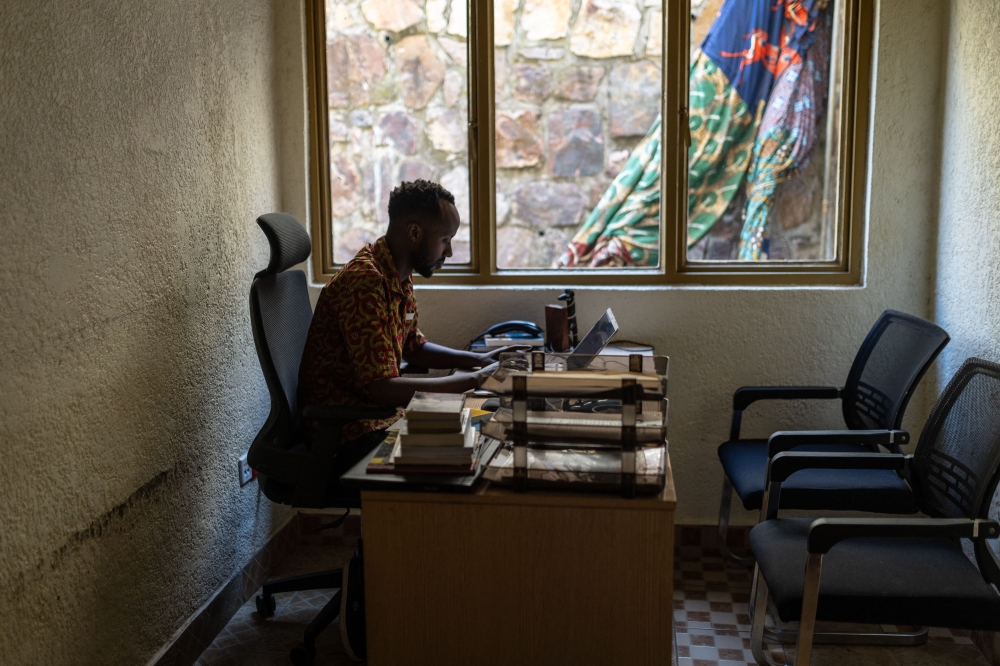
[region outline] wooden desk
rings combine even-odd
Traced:
[[[490,486],[470,495],[385,491],[362,491],[362,500],[369,664],[373,666],[417,664],[452,665],[614,665],[667,664],[671,663],[674,517],[676,498],[668,457],[666,486],[660,496],[627,500],[614,495],[533,491],[523,495]]]

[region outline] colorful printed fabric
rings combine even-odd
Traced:
[[[726,0],[701,45],[701,50],[719,66],[749,108],[756,112],[759,105],[767,100],[776,77],[793,62],[801,61],[800,53],[805,50],[801,46],[805,33],[799,30],[798,20],[806,24],[813,0]]]
[[[767,260],[767,240],[768,222],[778,184],[792,177],[808,164],[817,138],[817,122],[825,106],[829,59],[829,26],[824,16],[816,25],[816,39],[804,62],[796,62],[784,70],[771,93],[754,148],[754,162],[747,180],[747,202],[738,258],[744,261]]]
[[[717,64],[703,52],[698,52],[691,67],[690,115],[689,122],[692,141],[688,157],[688,246],[693,245],[708,232],[728,207],[743,179],[748,167],[760,116],[752,113]]]
[[[397,268],[383,236],[373,244],[365,245],[353,259],[340,269],[321,292],[309,330],[300,366],[298,392],[298,405],[371,406],[365,386],[374,381],[399,376],[399,365],[404,355],[416,349],[426,341],[418,326],[417,307],[411,280],[400,283]],[[388,419],[355,421],[344,427],[342,442],[354,439],[368,432],[387,428],[403,415],[400,408],[397,415]]]
[[[806,117],[796,110],[807,103],[797,98],[795,120],[786,119],[787,100],[803,70],[803,57],[813,42],[817,18],[829,0],[725,0],[690,69],[690,125],[692,144],[689,151],[688,248],[700,240],[726,210],[752,164],[757,165],[753,181],[759,189],[750,194],[758,198],[746,212],[755,226],[748,228],[749,248],[766,236],[766,218],[773,201],[773,185],[769,196],[764,190],[771,177],[784,169],[779,158],[791,158],[793,167],[804,165],[814,142],[802,133]],[[626,165],[579,230],[556,266],[654,266],[659,262],[659,118],[633,153]],[[815,136],[816,93],[802,92],[811,100],[814,123],[809,131]],[[817,61],[809,72],[822,71],[825,77],[826,67]],[[779,149],[785,144],[796,147],[788,153]],[[775,98],[776,81],[781,81],[781,90]],[[825,41],[823,57],[828,57],[829,44]],[[770,119],[766,129],[762,118]],[[752,249],[745,256],[754,257]]]
[[[647,134],[633,151],[625,165],[616,177],[556,263],[556,267],[595,267],[636,265],[653,267],[659,263],[660,171],[660,130],[661,122],[658,117]]]

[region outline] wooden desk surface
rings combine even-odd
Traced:
[[[625,499],[615,495],[536,491],[524,494],[489,486],[472,495],[386,491],[362,491],[369,665],[408,664],[670,664],[673,576],[673,520],[676,498],[668,456],[667,485],[657,497]]]

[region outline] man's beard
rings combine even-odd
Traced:
[[[432,261],[428,248],[422,243],[415,254],[413,262],[414,267],[414,271],[425,278],[430,278],[433,274],[435,270],[443,265],[444,259],[443,257],[437,261]]]

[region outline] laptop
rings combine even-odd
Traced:
[[[567,370],[579,370],[587,367],[596,355],[600,353],[619,329],[612,310],[608,308],[604,314],[578,344],[567,358]]]

